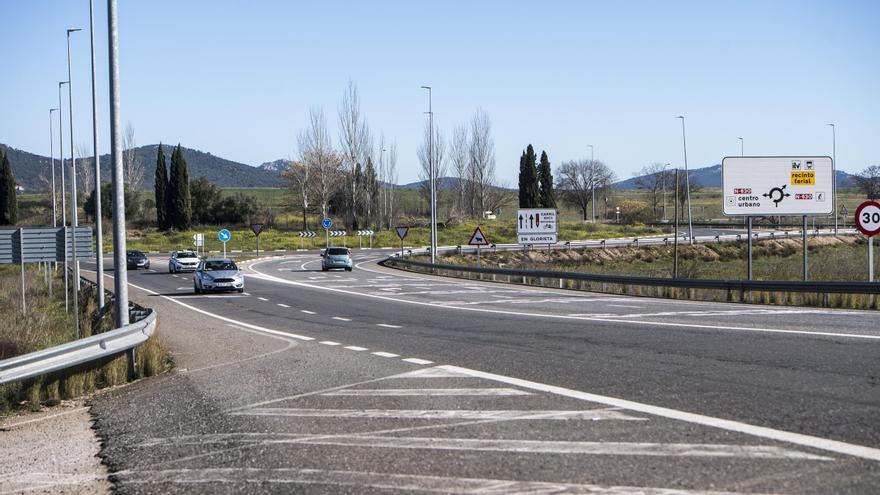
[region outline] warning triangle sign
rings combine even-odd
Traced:
[[[489,245],[489,243],[478,226],[475,230],[468,243],[469,245],[473,245],[482,246]]]
[[[408,231],[408,227],[396,227],[396,232],[401,241],[402,240],[407,236]]]

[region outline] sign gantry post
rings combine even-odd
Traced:
[[[834,208],[834,162],[830,156],[780,156],[746,157],[725,157],[722,161],[722,191],[723,213],[727,216],[802,216],[803,256],[804,260],[803,279],[808,281],[807,217],[835,215]],[[749,232],[747,271],[750,280],[752,260],[751,232]]]

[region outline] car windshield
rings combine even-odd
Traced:
[[[331,256],[341,256],[348,255],[349,253],[348,249],[342,248],[331,248],[327,250],[327,254]]]
[[[128,251],[127,254],[129,256],[133,256],[131,257],[138,256],[136,257],[143,256],[143,253],[139,251]]]
[[[182,252],[178,252],[177,257],[180,258],[193,258],[197,257],[195,253],[187,251],[180,251]]]
[[[205,271],[230,271],[234,270],[237,271],[238,269],[235,263],[231,261],[225,260],[219,261],[209,261],[205,262],[203,269]]]

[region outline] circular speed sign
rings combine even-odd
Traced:
[[[880,203],[873,201],[866,201],[859,205],[855,211],[855,223],[858,230],[867,236],[870,237],[880,233]]]

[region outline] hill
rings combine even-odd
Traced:
[[[691,169],[691,178],[695,179],[698,184],[705,188],[722,188],[722,175],[721,164],[711,166],[695,169]],[[843,171],[836,170],[838,187],[845,188],[850,187],[854,187],[854,183],[852,179],[853,175]],[[614,184],[615,187],[627,190],[638,189],[637,180],[645,176],[638,176],[623,180]]]
[[[282,183],[277,171],[271,171],[229,160],[198,150],[182,147],[188,167],[188,171],[191,179],[205,178],[222,188],[260,187],[280,187]],[[48,157],[31,153],[0,144],[0,148],[8,154],[17,182],[25,187],[26,191],[40,190],[46,188],[51,178]],[[152,190],[154,183],[154,172],[158,145],[147,145],[135,148],[136,157],[144,164],[144,179],[141,189]],[[111,176],[111,165],[109,153],[100,156],[102,180],[108,182]],[[173,147],[165,145],[163,149],[166,158],[166,162],[169,166]],[[91,166],[92,159],[81,160],[87,166]]]

